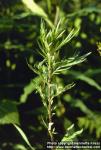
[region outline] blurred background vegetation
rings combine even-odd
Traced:
[[[41,59],[38,55],[38,47],[37,40],[39,36],[40,28],[40,22],[42,17],[45,20],[48,28],[51,28],[61,17],[64,21],[64,25],[67,26],[67,33],[73,28],[80,28],[79,34],[67,45],[64,48],[61,52],[61,57],[66,58],[64,57],[72,56],[73,52],[78,51],[82,54],[89,52],[93,53],[88,57],[87,61],[75,67],[63,74],[63,80],[59,79],[60,84],[67,83],[76,82],[76,86],[69,91],[60,96],[57,101],[56,118],[55,116],[54,120],[56,124],[56,128],[58,133],[57,139],[60,140],[63,136],[66,131],[67,127],[74,123],[75,125],[75,130],[79,128],[83,128],[84,130],[83,134],[80,137],[80,141],[99,141],[101,138],[101,59],[100,55],[101,47],[101,0],[38,0],[34,1],[30,0],[4,0],[6,1],[0,0],[0,150],[28,150],[27,146],[14,128],[10,123],[15,123],[22,126],[22,128],[28,136],[29,140],[34,147],[38,150],[40,149],[44,150],[44,146],[48,140],[47,131],[44,127],[42,123],[41,116],[45,116],[45,112],[42,103],[41,103],[39,95],[34,92],[34,86],[32,80],[36,75],[28,68],[27,61],[34,66],[34,62],[35,62]]]

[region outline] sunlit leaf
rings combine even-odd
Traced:
[[[15,145],[14,143],[14,148],[13,146],[14,150],[27,150],[27,149],[24,145],[18,144]]]
[[[34,86],[33,82],[32,81],[24,87],[23,92],[20,97],[20,102],[22,103],[26,102],[26,101],[28,97],[33,91],[35,89]]]
[[[53,26],[53,25],[51,21],[49,19],[47,15],[43,9],[38,5],[33,1],[35,0],[22,0],[22,1],[25,5],[31,12],[32,13],[39,16],[44,18],[48,23],[52,28]]]
[[[0,124],[7,124],[14,123],[19,124],[19,114],[17,108],[16,102],[15,102],[8,100],[3,100],[1,101],[0,102]]]

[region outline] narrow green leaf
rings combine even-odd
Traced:
[[[82,75],[77,78],[79,79],[86,82],[88,84],[94,87],[97,87],[95,88],[99,90],[100,91],[101,91],[101,87],[97,82],[90,78],[86,76]]]
[[[27,137],[21,128],[15,124],[13,124],[14,126],[18,131],[26,143],[31,149],[31,150],[35,150],[31,145]]]
[[[73,129],[74,125],[73,123],[71,126],[67,128],[68,131],[72,129]]]
[[[63,60],[61,60],[61,61],[54,64],[54,70],[53,74],[58,74],[70,68],[75,65],[79,64],[86,60],[86,57],[90,55],[92,53],[88,53],[82,56],[79,56],[77,55],[73,57]]]
[[[69,71],[68,73],[72,75],[77,79],[81,80],[85,82],[91,86],[95,87],[97,90],[101,91],[101,86],[93,79],[86,75],[86,73],[81,74],[83,73],[76,71]],[[88,73],[88,75],[89,75],[89,74]]]
[[[52,98],[54,98],[58,96],[68,90],[75,86],[75,85],[76,84],[72,83],[65,86],[66,87],[62,87],[60,86],[61,87],[58,86],[56,93],[57,94],[54,94]]]
[[[61,47],[62,47],[66,44],[78,33],[79,29],[76,30],[72,29],[72,30],[66,38],[62,40],[62,42],[58,45],[60,46],[56,47],[55,51],[57,51],[61,49]]]
[[[91,116],[93,112],[82,102],[82,100],[77,99],[75,103],[74,102],[74,106],[79,108],[81,111],[90,116],[90,114]]]
[[[33,67],[28,63],[27,64],[31,71],[32,70],[34,73],[39,74],[39,71]]]

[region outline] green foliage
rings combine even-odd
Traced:
[[[33,83],[32,80],[29,84],[24,87],[23,92],[23,93],[20,97],[20,102],[22,103],[26,102],[27,98],[29,95],[30,94],[32,93],[35,88]]]
[[[52,28],[53,25],[51,21],[50,21],[47,15],[42,8],[38,5],[32,0],[27,1],[29,0],[22,0],[22,1],[31,12],[32,14],[37,15],[44,18]]]
[[[47,102],[44,101],[48,98],[47,92],[47,87],[49,68],[47,67],[50,67],[51,71],[51,75],[53,79],[56,74],[61,74],[62,72],[79,63],[83,62],[90,53],[87,54],[80,57],[78,55],[74,55],[73,57],[63,60],[58,61],[60,60],[58,51],[62,48],[60,47],[64,46],[67,43],[74,37],[77,32],[78,31],[72,30],[66,38],[62,38],[65,31],[66,30],[61,31],[60,22],[59,22],[57,26],[48,32],[47,31],[45,28],[44,23],[41,23],[40,37],[40,41],[39,45],[40,49],[40,55],[45,59],[37,64],[35,64],[33,68],[28,64],[31,70],[32,69],[36,74],[40,75],[39,76],[38,80],[40,80],[40,82],[37,82],[36,79],[33,81],[36,88],[43,100],[44,105],[47,106]],[[55,81],[54,82],[53,80],[50,86],[51,86],[51,94],[52,99],[51,99],[52,101],[54,97],[57,96],[65,91],[69,88],[69,89],[74,85],[68,85],[63,88],[64,87],[59,87]],[[46,91],[44,89],[45,87]],[[42,87],[41,85],[42,83]],[[55,82],[55,85],[54,83]]]
[[[100,138],[101,134],[101,118],[100,114],[96,113],[97,112],[92,112],[92,115],[88,116],[90,115],[88,115],[84,117],[80,117],[78,118],[78,122],[79,126],[89,130],[90,134],[91,133],[95,132],[97,138]]]
[[[78,108],[86,115],[82,117],[78,117],[78,123],[79,127],[84,129],[88,129],[90,133],[96,132],[94,133],[96,133],[96,137],[99,138],[100,138],[101,134],[101,127],[100,129],[101,125],[101,121],[100,117],[101,118],[99,113],[97,112],[95,112],[89,109],[84,103],[85,102],[83,102],[79,99],[75,99],[75,100],[74,102],[73,98],[68,95],[64,97],[65,101],[70,102],[73,107],[76,108]]]
[[[67,71],[67,74],[69,74],[73,76],[73,78],[78,79],[76,80],[80,80],[84,82],[85,82],[91,86],[95,87],[97,90],[101,91],[101,87],[95,80],[90,77],[88,76],[90,75],[86,75],[87,73],[86,71],[83,75],[81,72],[77,71]],[[96,69],[96,71],[97,71],[97,70]],[[100,70],[99,69],[99,71],[100,71]],[[95,71],[94,70],[94,72],[95,72]]]
[[[42,51],[38,50],[37,39],[42,48],[39,38],[40,20],[41,16],[47,25],[45,27],[47,35],[50,26],[51,28],[50,34],[56,24],[57,24],[58,20],[63,20],[59,28],[59,33],[60,37],[54,41],[47,39],[48,41],[52,41],[54,45],[51,45],[55,50],[55,46],[59,46],[57,52],[57,57],[54,68],[57,69],[53,77],[51,88],[54,89],[52,93],[54,95],[52,107],[54,108],[53,112],[56,116],[55,125],[56,129],[58,129],[60,134],[57,135],[60,141],[68,127],[73,123],[77,126],[84,129],[84,131],[81,135],[80,141],[86,139],[90,141],[94,140],[96,141],[101,138],[100,124],[101,108],[100,106],[101,102],[101,62],[100,51],[101,43],[100,45],[101,38],[100,34],[101,20],[101,4],[100,0],[84,0],[86,1],[78,0],[67,1],[65,0],[60,1],[48,0],[29,1],[25,0],[19,1],[17,0],[13,1],[1,0],[0,3],[0,69],[0,98],[2,104],[0,108],[0,119],[6,125],[0,127],[0,149],[29,149],[22,145],[24,145],[23,140],[18,142],[22,144],[18,144],[11,135],[17,136],[12,133],[7,124],[14,122],[15,123],[20,122],[13,120],[19,118],[15,115],[10,121],[12,107],[16,108],[15,110],[20,118],[21,125],[25,128],[22,129],[28,130],[29,136],[28,136],[31,141],[32,145],[35,145],[36,149],[45,149],[42,143],[47,140],[46,132],[44,131],[43,122],[45,122],[48,129],[48,122],[47,109],[44,108],[39,101],[39,92],[42,98],[44,89],[47,87],[43,79],[46,75],[45,72],[47,72],[46,60],[43,61],[44,56]],[[80,56],[76,53],[73,52],[77,49],[81,55],[90,51],[92,52],[87,62],[80,64],[77,67],[73,65],[79,61]],[[14,98],[19,104],[19,114],[18,112],[16,103],[13,107],[11,103],[10,114],[8,113],[8,106],[2,100],[3,98],[12,103]],[[65,45],[67,34],[69,34],[72,39],[70,39],[69,44]],[[30,68],[36,72],[34,75],[28,68],[25,59],[27,59]],[[7,137],[9,134],[4,134],[5,130],[5,126],[9,131],[11,136]],[[73,81],[77,82],[74,88],[68,92],[67,89],[73,87],[74,85]],[[31,93],[36,90],[37,96]],[[41,64],[35,64],[36,60]],[[6,109],[7,111],[3,111],[2,107]],[[43,46],[47,48],[47,43]],[[38,77],[33,79],[33,75]],[[75,127],[72,133],[76,131]],[[37,54],[41,53],[42,57]],[[76,38],[72,38],[75,34]],[[54,124],[50,127],[54,128]],[[38,141],[42,141],[41,145]],[[48,96],[46,89],[45,93]],[[9,114],[10,117],[5,117]],[[44,72],[43,78],[41,76]],[[75,28],[72,31],[71,28]],[[41,120],[43,115],[43,121]],[[45,102],[42,100],[45,105]],[[52,55],[54,55],[53,51]]]
[[[17,109],[17,105],[16,102],[15,102],[8,100],[2,100],[0,103],[0,123],[1,125],[14,123],[19,124],[20,124],[19,119],[19,114]]]
[[[69,133],[72,129],[74,126],[74,124],[70,126],[67,130],[67,132],[64,137],[63,136],[62,142],[73,141],[75,138],[76,137],[81,134],[82,134],[83,130],[83,129],[80,130],[72,133],[70,136]]]
[[[26,143],[30,148],[31,150],[35,150],[31,145],[28,140],[28,139],[23,131],[20,127],[15,124],[13,124],[20,134]]]
[[[47,16],[42,8],[40,7],[32,0],[26,1],[28,0],[22,0],[22,1],[33,13],[38,15],[42,17],[43,15],[43,17],[47,17]]]
[[[94,12],[97,13],[101,13],[101,9],[95,6],[89,6],[91,7],[86,7],[76,12],[70,13],[72,14],[67,15],[67,17],[72,17],[76,16],[80,17],[81,16],[85,16],[89,14]]]
[[[20,144],[15,144],[17,145],[14,145],[13,149],[16,150],[27,150],[29,149],[25,148],[26,147]]]
[[[43,58],[44,59],[40,62],[35,64],[34,67],[28,64],[29,68],[37,74],[38,76],[37,80],[33,80],[36,91],[40,94],[43,104],[47,111],[48,119],[48,123],[43,120],[46,126],[47,126],[51,141],[54,141],[54,134],[57,134],[54,127],[53,128],[54,123],[52,120],[53,113],[55,108],[54,102],[54,98],[58,96],[74,86],[74,84],[69,84],[63,87],[60,83],[57,83],[56,76],[63,73],[63,71],[65,71],[73,66],[78,64],[81,63],[86,60],[86,58],[90,53],[87,54],[82,56],[78,56],[78,54],[76,54],[69,58],[64,60],[64,59],[61,60],[59,56],[59,53],[62,47],[66,44],[75,36],[78,31],[79,30],[75,31],[74,29],[70,32],[68,36],[64,37],[65,30],[62,30],[61,21],[59,21],[57,25],[55,27],[48,31],[47,30],[45,26],[44,22],[41,22],[40,33],[39,42],[38,42],[40,50],[39,53]],[[68,137],[65,136],[63,139],[65,140],[69,140],[73,139],[76,135],[81,133],[83,131],[81,130],[74,133]]]
[[[98,48],[99,49],[97,49],[101,57],[101,42],[98,42],[97,44]]]

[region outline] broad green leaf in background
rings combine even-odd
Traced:
[[[16,102],[13,102],[9,100],[3,100],[1,101],[0,102],[0,124],[8,124],[13,123],[20,124],[19,121],[19,114],[17,109],[17,105]]]
[[[21,128],[15,124],[13,124],[14,126],[18,131],[26,143],[31,149],[31,150],[35,150],[31,145],[27,137]]]
[[[37,15],[45,19],[46,21],[50,26],[51,27],[53,27],[53,25],[51,21],[49,20],[48,16],[42,8],[33,1],[35,0],[22,0],[22,1],[25,5],[31,12],[32,14]]]
[[[20,97],[20,102],[22,103],[26,102],[26,101],[28,97],[33,91],[35,89],[34,86],[33,82],[31,81],[29,84],[24,87],[22,95]]]
[[[42,81],[40,78],[41,77],[37,77],[33,79],[31,79],[33,80],[29,82],[31,83],[29,83],[24,87],[23,92],[20,97],[20,101],[21,103],[25,103],[26,102],[28,97],[34,90],[39,89],[39,88],[38,84],[39,86]]]

